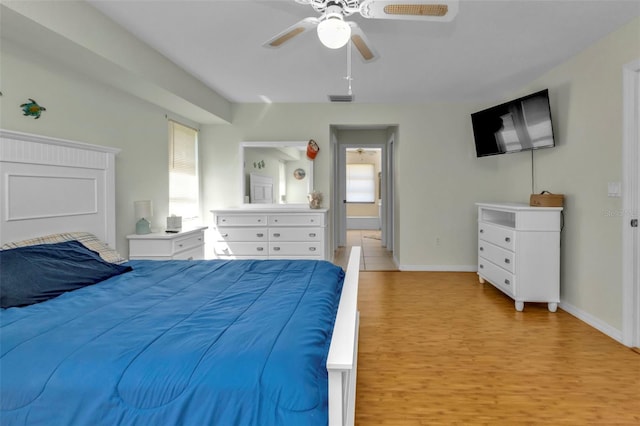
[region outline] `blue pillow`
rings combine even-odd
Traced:
[[[45,301],[58,296],[63,293],[94,284],[114,276],[133,270],[130,266],[115,264],[106,262],[95,252],[88,249],[78,241],[68,241],[59,243],[35,245],[0,251],[0,303],[2,308],[25,306]]]

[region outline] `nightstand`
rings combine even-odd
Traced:
[[[134,234],[126,236],[129,241],[129,260],[135,260],[145,259],[154,260],[199,260],[204,259],[204,231],[208,228],[205,226],[201,226],[175,233],[160,232],[141,235]]]

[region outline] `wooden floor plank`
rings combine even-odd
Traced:
[[[640,424],[640,355],[615,341],[560,309],[555,313],[548,312],[546,304],[526,304],[523,312],[515,311],[513,301],[488,284],[479,284],[475,273],[403,272],[364,272],[360,273],[359,309],[361,314],[356,411],[356,425],[403,425],[498,424],[611,425]]]

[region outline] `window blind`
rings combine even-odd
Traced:
[[[375,200],[375,172],[373,164],[347,164],[347,177],[346,200],[347,202],[358,203],[373,203]]]
[[[184,220],[196,218],[199,214],[199,188],[197,152],[197,130],[169,120],[169,213],[182,216]]]

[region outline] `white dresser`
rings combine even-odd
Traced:
[[[329,259],[327,251],[327,209],[321,209],[313,210],[308,208],[292,209],[267,208],[263,209],[254,208],[242,209],[211,210],[214,216],[214,253],[216,258],[232,258],[239,259],[246,258],[279,259]]]
[[[554,313],[560,300],[560,236],[562,207],[531,207],[525,204],[499,204],[477,203],[478,209],[478,275],[481,283],[487,281],[515,300],[515,308],[519,311],[523,311],[525,302],[541,302],[548,303],[548,309]]]
[[[140,235],[134,234],[126,236],[129,241],[129,259],[134,260],[138,259],[161,260],[199,260],[204,259],[204,232],[208,227],[202,226],[176,233],[169,233],[163,232]]]

